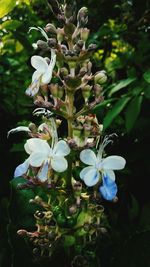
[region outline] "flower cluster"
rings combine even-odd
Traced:
[[[14,174],[15,178],[21,176],[25,178],[25,182],[19,189],[30,188],[38,186],[47,190],[45,200],[37,196],[29,202],[38,204],[42,210],[38,211],[34,214],[36,221],[37,231],[30,233],[23,229],[18,231],[18,234],[32,237],[34,249],[40,248],[41,254],[43,254],[43,248],[50,255],[58,240],[75,246],[79,243],[82,249],[87,241],[94,239],[98,234],[102,232],[103,227],[104,209],[102,205],[104,200],[113,201],[117,194],[117,187],[114,170],[120,170],[124,168],[126,162],[124,158],[116,155],[106,156],[105,151],[105,146],[112,142],[112,135],[103,137],[103,125],[99,123],[96,115],[92,113],[92,109],[103,100],[103,86],[107,80],[107,76],[104,70],[92,74],[92,63],[89,59],[96,47],[93,43],[87,46],[87,40],[89,35],[89,31],[86,27],[88,19],[87,7],[80,8],[76,17],[74,12],[74,8],[66,0],[64,6],[59,6],[58,2],[54,0],[50,4],[51,9],[63,27],[58,29],[51,23],[47,24],[44,30],[39,27],[31,27],[31,30],[38,30],[46,40],[38,40],[36,46],[43,52],[50,53],[50,58],[37,55],[31,56],[31,65],[35,70],[32,76],[32,82],[26,90],[26,94],[33,98],[36,108],[32,115],[41,116],[42,122],[38,127],[32,122],[27,126],[20,126],[9,131],[8,135],[16,132],[23,131],[28,134],[29,138],[25,143],[24,148],[28,156],[26,160],[17,167]],[[66,125],[67,121],[67,128],[62,135],[62,130]],[[73,237],[70,237],[70,231],[73,231]],[[62,122],[63,127],[58,128]],[[74,24],[77,18],[77,25]]]

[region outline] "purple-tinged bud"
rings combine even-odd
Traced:
[[[83,27],[87,24],[88,20],[88,11],[87,7],[82,7],[78,12],[77,16],[78,26],[78,27],[82,28]]]
[[[30,123],[28,127],[31,131],[32,133],[36,133],[37,132],[37,128],[35,124],[34,123]]]
[[[94,86],[94,92],[96,97],[99,97],[101,95],[103,88],[100,86],[102,85],[96,84]]]
[[[100,84],[100,85],[104,84],[107,80],[107,76],[105,71],[103,70],[98,72],[97,72],[94,77],[94,80],[95,84]]]
[[[49,86],[50,91],[53,97],[58,97],[58,93],[59,87],[57,83],[55,84],[51,83]]]
[[[69,207],[69,213],[72,215],[76,213],[77,211],[77,206],[75,204]]]
[[[80,35],[82,40],[85,42],[86,42],[89,36],[90,30],[87,28],[82,28],[80,31]]]
[[[59,44],[61,44],[61,43],[64,39],[64,29],[62,28],[63,29],[59,28],[57,30],[57,39]]]
[[[46,50],[49,48],[47,42],[46,42],[42,40],[38,40],[37,42],[37,46],[39,49]]]
[[[53,24],[49,23],[48,23],[44,29],[46,32],[57,34],[57,30],[55,26]]]
[[[56,48],[57,44],[57,40],[54,38],[49,38],[48,41],[48,45],[52,48]]]

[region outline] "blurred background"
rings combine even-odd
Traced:
[[[150,2],[146,0],[77,0],[77,7],[87,6],[89,10],[89,18],[88,27],[92,31],[88,43],[97,43],[97,50],[93,55],[92,61],[94,70],[105,69],[108,75],[107,85],[104,89],[104,102],[94,109],[100,122],[104,124],[105,133],[117,133],[119,137],[108,152],[112,154],[116,153],[126,158],[127,166],[122,175],[118,175],[117,182],[119,186],[118,203],[106,203],[106,214],[111,227],[110,232],[98,246],[99,255],[102,267],[139,267],[150,267],[150,189],[149,185],[150,173],[149,150],[150,125],[149,121],[150,115],[150,26]],[[10,209],[11,191],[10,182],[13,178],[13,173],[16,166],[24,160],[25,156],[23,146],[26,136],[22,133],[13,134],[7,139],[7,131],[20,125],[26,125],[30,122],[35,120],[32,116],[33,105],[32,100],[23,94],[30,83],[33,70],[30,65],[30,56],[41,52],[34,49],[33,44],[42,38],[41,33],[34,31],[28,33],[29,27],[34,26],[44,27],[48,23],[58,23],[51,12],[46,1],[34,0],[0,0],[0,48],[1,54],[0,73],[1,77],[0,102],[0,179],[1,183],[0,190],[1,197],[0,212],[0,266],[30,266],[39,266],[34,262],[30,253],[18,236],[16,238],[14,232],[9,230],[16,221],[12,219]],[[56,261],[54,266],[60,266]]]

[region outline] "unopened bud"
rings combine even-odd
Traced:
[[[102,85],[96,84],[94,86],[94,92],[96,97],[100,96],[102,92],[103,88],[100,86]]]
[[[35,124],[34,123],[30,123],[29,126],[28,126],[32,133],[36,133],[37,132],[37,128]]]
[[[76,213],[77,211],[77,206],[75,204],[69,207],[69,213],[72,215]]]
[[[87,70],[88,72],[87,67],[82,67],[80,70],[79,74],[80,76],[84,76],[87,72]]]
[[[57,83],[55,84],[51,83],[49,87],[50,90],[53,97],[58,97],[58,93],[59,87]]]
[[[60,75],[63,77],[67,76],[69,73],[67,68],[64,67],[60,69]]]
[[[59,45],[64,39],[64,29],[58,28],[57,31],[57,38]]]
[[[86,7],[82,7],[78,12],[77,19],[79,28],[80,27],[81,28],[85,26],[87,24],[88,20],[88,9]]]
[[[49,38],[48,40],[48,44],[51,48],[55,48],[57,45],[57,40],[54,38]]]
[[[93,86],[87,85],[83,88],[82,89],[82,94],[85,100],[86,102],[90,96],[92,87]]]
[[[64,88],[59,86],[58,91],[57,97],[61,99],[63,97],[64,93]]]
[[[86,42],[89,36],[90,30],[87,28],[82,28],[80,32],[81,39],[85,42]]]
[[[107,80],[107,76],[105,71],[103,70],[101,71],[96,73],[94,77],[94,80],[95,84],[100,84],[100,85],[104,84]]]
[[[49,23],[48,23],[44,29],[46,32],[54,33],[57,34],[57,30],[55,26],[53,24]]]
[[[37,46],[39,49],[46,50],[48,49],[48,45],[47,42],[46,42],[42,40],[38,40],[37,42]]]

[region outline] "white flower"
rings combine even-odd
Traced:
[[[102,154],[103,150],[106,145],[106,142],[105,145],[103,143],[99,150],[98,154],[96,155],[92,150],[88,149],[83,150],[80,154],[80,159],[81,161],[89,166],[84,168],[80,173],[80,178],[84,181],[87,186],[93,186],[97,184],[100,180],[101,176],[104,177],[108,177],[113,181],[115,181],[115,174],[113,170],[119,170],[124,168],[126,162],[124,158],[120,156],[112,155],[114,156],[109,156],[105,158],[102,158]]]
[[[27,88],[26,93],[27,95],[32,96],[33,96],[38,93],[39,89],[40,86],[43,85],[47,84],[51,81],[52,75],[53,70],[56,62],[56,57],[55,50],[53,49],[51,49],[51,60],[49,65],[46,60],[46,59],[40,56],[36,55],[32,56],[31,59],[31,64],[35,69],[35,71],[32,76],[32,81],[31,85]]]
[[[15,175],[13,176],[17,177],[22,175],[26,173],[30,165],[33,167],[41,167],[40,171],[38,175],[38,178],[43,181],[47,180],[48,171],[51,167],[54,171],[59,172],[63,172],[67,169],[68,165],[67,161],[64,157],[70,153],[70,149],[66,142],[63,140],[58,141],[54,146],[52,149],[47,142],[47,141],[39,139],[40,138],[32,138],[28,140],[27,141],[24,147],[26,152],[30,155],[28,159],[22,164],[17,167],[15,171]]]

